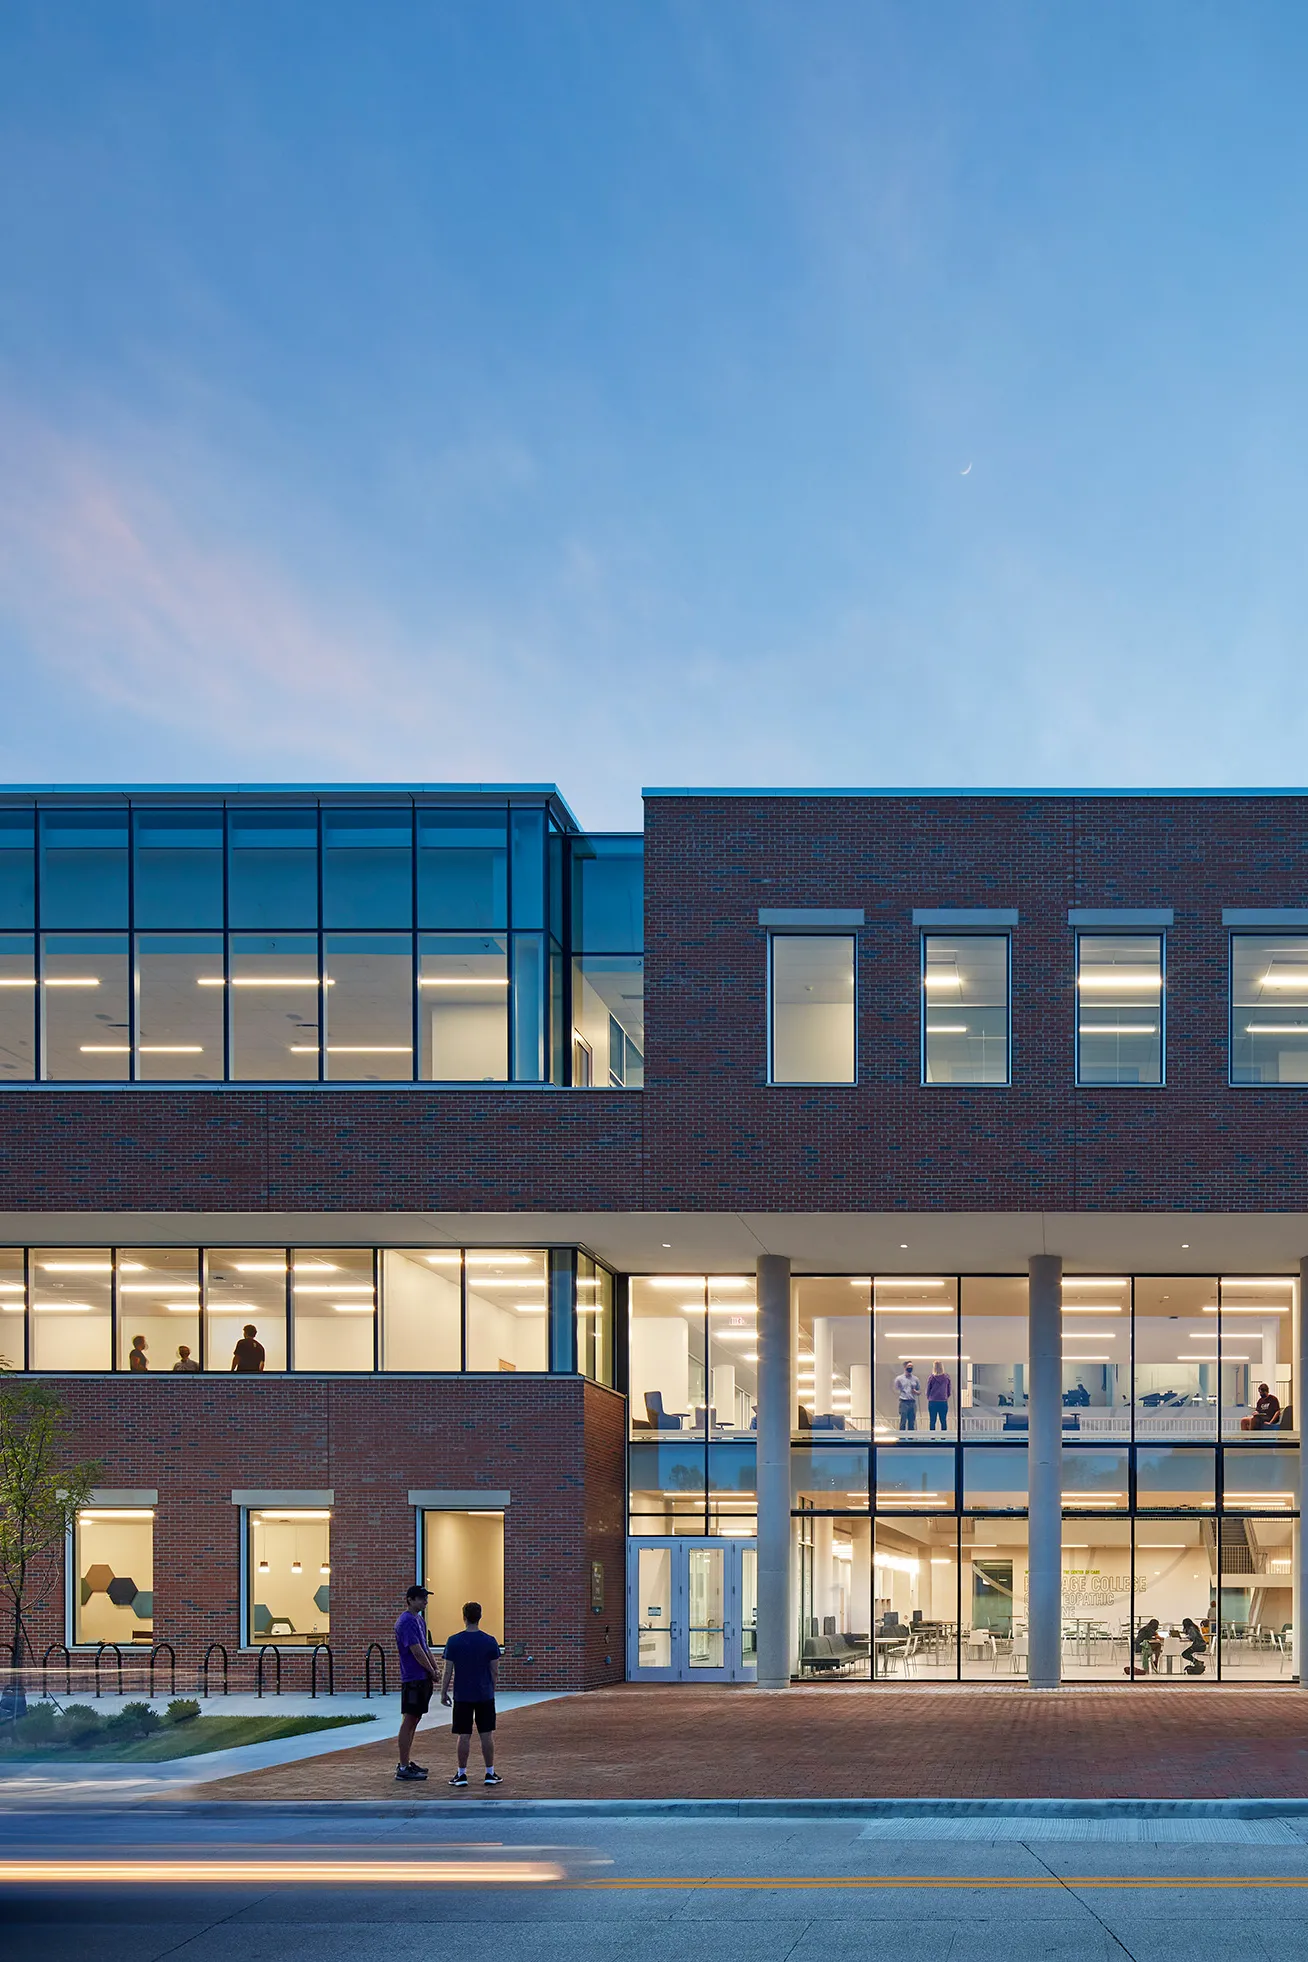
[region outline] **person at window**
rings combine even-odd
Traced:
[[[265,1351],[263,1345],[257,1341],[257,1330],[255,1325],[244,1325],[241,1338],[235,1345],[230,1373],[261,1373],[265,1366]]]
[[[199,1371],[199,1363],[193,1359],[189,1345],[181,1344],[177,1350],[178,1359],[172,1367],[172,1373],[193,1373]]]
[[[1279,1400],[1271,1391],[1268,1383],[1259,1383],[1258,1388],[1258,1397],[1251,1415],[1241,1420],[1240,1429],[1245,1430],[1257,1430],[1279,1427],[1281,1412]]]
[[[1201,1629],[1191,1617],[1184,1617],[1182,1624],[1182,1632],[1186,1643],[1181,1652],[1186,1665],[1186,1674],[1193,1676],[1205,1673],[1206,1664],[1200,1659],[1207,1650],[1208,1643]]]
[[[916,1428],[917,1400],[921,1392],[921,1382],[915,1375],[911,1361],[905,1361],[903,1369],[894,1380],[894,1388],[899,1404],[899,1431],[912,1433]]]
[[[930,1429],[945,1431],[948,1426],[948,1406],[952,1391],[952,1380],[938,1360],[933,1365],[932,1372],[927,1380],[926,1393]]]
[[[145,1335],[139,1334],[133,1337],[131,1349],[128,1359],[128,1368],[132,1373],[148,1372],[149,1364],[146,1352],[147,1343]]]

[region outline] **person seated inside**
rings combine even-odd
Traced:
[[[1193,1676],[1205,1673],[1206,1665],[1200,1658],[1207,1651],[1208,1643],[1202,1630],[1192,1618],[1184,1617],[1182,1624],[1182,1633],[1185,1643],[1181,1653],[1186,1666],[1185,1674]]]
[[[1141,1673],[1157,1673],[1158,1661],[1163,1649],[1163,1642],[1157,1618],[1153,1618],[1142,1623],[1134,1639],[1134,1645],[1139,1658],[1139,1669]],[[1133,1674],[1129,1663],[1124,1673],[1128,1675]]]
[[[1241,1420],[1240,1429],[1245,1430],[1260,1430],[1266,1428],[1277,1428],[1280,1422],[1281,1408],[1278,1398],[1272,1393],[1268,1384],[1261,1382],[1258,1386],[1258,1397],[1251,1415]]]

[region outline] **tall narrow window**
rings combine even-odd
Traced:
[[[149,1645],[153,1638],[153,1552],[154,1516],[152,1508],[90,1508],[80,1511],[76,1518],[72,1641],[76,1646],[103,1643]]]
[[[128,937],[124,935],[61,934],[44,936],[42,986],[44,1009],[44,1074],[47,1079],[69,1081],[127,1081],[130,1075],[131,1046],[128,1001]]]
[[[1231,1083],[1238,1085],[1308,1083],[1308,937],[1301,935],[1236,934],[1231,938]]]
[[[1009,1081],[1009,944],[1008,935],[968,934],[923,934],[922,942],[923,1081],[928,1084],[1003,1085]]]
[[[327,1641],[330,1635],[331,1511],[324,1509],[261,1509],[248,1512],[248,1640],[253,1646],[267,1643],[306,1646]]]
[[[1077,1081],[1083,1085],[1160,1085],[1163,1081],[1163,939],[1161,935],[1082,934],[1077,939]]]
[[[855,1080],[855,936],[842,935],[775,935],[771,942],[771,1041],[770,1080],[777,1084],[852,1084]]]
[[[26,1081],[35,1077],[35,1009],[36,983],[32,936],[28,934],[0,934],[0,1081]]]

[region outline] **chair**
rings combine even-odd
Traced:
[[[979,1630],[974,1629],[968,1633],[966,1640],[969,1653],[969,1659],[979,1663],[989,1656],[993,1672],[997,1655],[997,1649],[992,1631],[987,1629]]]
[[[682,1415],[664,1411],[662,1391],[651,1391],[643,1394],[650,1428],[656,1431],[680,1431],[682,1427]]]

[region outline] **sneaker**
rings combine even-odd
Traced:
[[[503,1781],[499,1774],[493,1768],[486,1772],[484,1779],[484,1784],[488,1786],[500,1785]]]
[[[410,1759],[410,1769],[418,1772],[423,1777],[428,1777],[428,1772],[427,1767],[421,1765],[415,1760]]]
[[[452,1777],[448,1781],[451,1787],[466,1787],[468,1783],[466,1771],[460,1770]]]
[[[397,1765],[395,1777],[396,1782],[423,1782],[427,1777],[427,1772],[411,1763],[407,1766]]]

